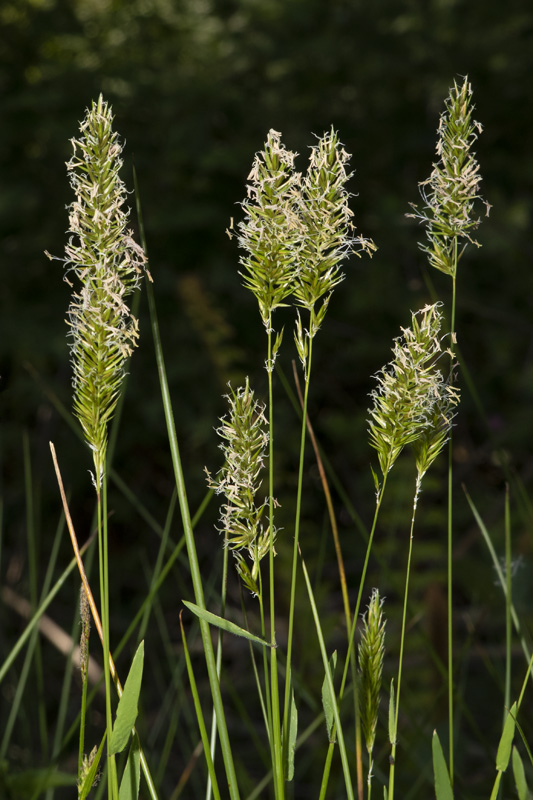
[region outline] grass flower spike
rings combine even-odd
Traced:
[[[378,717],[384,656],[385,624],[382,611],[383,601],[380,597],[378,590],[374,588],[367,612],[363,619],[363,631],[358,650],[359,671],[360,675],[359,690],[361,723],[366,746],[370,761],[368,779],[370,785],[372,770],[372,754],[374,746]]]
[[[341,262],[353,253],[360,255],[362,250],[371,254],[376,248],[372,241],[353,235],[352,212],[348,204],[350,195],[345,187],[352,174],[346,169],[351,157],[339,141],[338,134],[332,130],[320,138],[317,145],[312,147],[308,170],[302,181],[300,200],[300,212],[302,223],[302,238],[299,256],[300,267],[296,279],[294,294],[297,305],[310,311],[309,330],[305,334],[299,314],[296,327],[295,338],[297,350],[304,369],[307,373],[309,342],[317,333],[325,317],[332,291],[345,278],[340,268]],[[316,306],[319,301],[323,302],[317,311]]]
[[[419,245],[428,256],[430,264],[440,271],[455,277],[458,260],[467,243],[479,244],[471,237],[472,231],[479,226],[480,219],[472,216],[475,201],[480,199],[479,186],[481,181],[479,166],[471,149],[482,129],[481,124],[472,119],[471,86],[466,77],[460,87],[455,82],[446,101],[446,107],[440,119],[436,151],[439,158],[429,179],[419,184],[424,206],[420,211],[415,203],[411,205],[415,213],[407,215],[426,223],[429,245]],[[462,251],[458,253],[458,238],[463,241]]]
[[[345,186],[352,175],[346,168],[351,157],[342,146],[335,131],[331,130],[320,138],[317,145],[311,148],[308,171],[302,181],[301,194],[302,243],[300,253],[301,268],[298,273],[295,295],[298,304],[311,311],[320,299],[325,298],[325,305],[334,287],[344,279],[340,266],[341,262],[352,253],[360,254],[361,249],[371,253],[376,246],[361,237],[353,236],[352,212],[348,204],[350,196]]]
[[[253,594],[259,594],[259,562],[268,553],[270,542],[270,532],[268,524],[264,529],[262,518],[267,502],[257,504],[255,498],[261,486],[263,469],[269,438],[263,405],[256,400],[247,380],[246,385],[227,396],[230,408],[229,416],[221,419],[222,424],[216,431],[223,440],[220,446],[225,456],[225,463],[214,480],[207,470],[208,484],[218,494],[224,495],[226,502],[222,505],[219,530],[225,534],[227,544],[234,552],[237,562],[237,569],[243,582]],[[242,550],[247,553],[252,563],[251,569],[242,554]]]
[[[119,175],[122,148],[117,135],[112,129],[113,116],[110,108],[100,95],[98,102],[93,104],[81,126],[81,138],[72,140],[74,153],[67,165],[71,185],[76,197],[69,209],[69,231],[72,235],[65,250],[67,275],[73,273],[82,285],[74,290],[68,313],[74,396],[74,409],[93,454],[96,486],[100,486],[104,472],[107,446],[107,426],[114,413],[127,360],[137,343],[138,325],[125,300],[138,286],[143,274],[146,261],[143,251],[134,241],[128,227],[128,214],[124,206],[128,193]]]
[[[369,423],[370,443],[377,451],[381,470],[384,477],[392,467],[403,448],[426,436],[426,445],[419,447],[419,463],[424,472],[429,465],[430,451],[433,461],[444,444],[451,421],[450,408],[458,402],[458,392],[447,385],[438,366],[438,361],[443,352],[439,335],[442,319],[438,302],[412,314],[412,327],[403,330],[403,335],[396,340],[393,348],[394,358],[376,377],[379,385],[371,394],[374,402]]]
[[[246,216],[244,221],[239,223],[239,245],[248,253],[240,259],[243,271],[244,284],[256,297],[263,323],[268,330],[271,325],[271,315],[275,309],[284,305],[284,300],[292,293],[300,233],[300,222],[297,211],[298,188],[300,176],[294,172],[294,161],[296,154],[286,149],[282,143],[280,133],[270,129],[263,151],[257,154],[248,178],[251,182],[247,186],[248,198],[241,204]]]

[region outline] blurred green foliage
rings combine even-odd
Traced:
[[[1,578],[20,574],[14,565],[25,562],[22,430],[30,431],[43,559],[60,509],[46,443],[56,441],[76,510],[87,532],[92,512],[88,454],[53,407],[42,384],[70,409],[70,375],[64,319],[70,293],[57,262],[50,264],[43,250],[62,255],[70,198],[65,165],[84,110],[102,91],[115,112],[115,127],[126,141],[124,179],[131,188],[135,162],[176,417],[194,505],[204,496],[203,464],[217,470],[220,457],[213,432],[226,382],[249,375],[260,391],[264,386],[263,330],[253,301],[239,284],[237,247],[223,233],[243,196],[247,172],[270,127],[282,131],[287,146],[305,156],[311,135],[335,127],[353,159],[352,206],[358,231],[374,240],[380,249],[371,262],[349,264],[345,283],[337,290],[316,346],[310,415],[332,465],[366,525],[374,502],[365,420],[372,374],[389,359],[391,339],[435,290],[440,299],[449,300],[447,276],[429,275],[417,246],[418,229],[405,217],[432,165],[439,112],[454,77],[468,73],[474,89],[475,117],[485,126],[476,148],[483,178],[482,193],[493,209],[478,231],[482,250],[471,248],[459,268],[457,330],[463,363],[463,399],[454,440],[457,511],[457,607],[481,625],[482,636],[501,642],[502,606],[487,559],[459,488],[466,481],[499,541],[505,477],[520,476],[526,498],[533,476],[533,349],[531,239],[533,165],[531,83],[533,79],[533,8],[523,0],[473,2],[466,0],[172,0],[4,0],[0,5],[0,339],[2,482],[5,531]],[[141,349],[132,361],[116,460],[118,472],[161,522],[173,485],[146,311],[141,300]],[[437,650],[441,647],[441,583],[444,555],[435,547],[445,528],[444,468],[441,464],[421,498],[428,511],[421,527],[414,593]],[[402,587],[411,472],[398,466],[380,539],[387,571],[377,570],[372,578],[393,604]],[[124,618],[135,582],[127,569],[139,569],[137,550],[152,552],[129,506],[116,492],[115,555],[121,556]],[[434,684],[439,678],[429,661],[420,666],[416,649],[411,658],[423,670],[406,690],[406,716],[425,729],[437,723],[430,702],[442,703]],[[531,514],[515,489],[515,550],[525,558],[516,578],[521,604],[530,605]],[[359,573],[362,540],[341,501],[337,501],[350,574]],[[289,476],[296,459],[297,428],[289,400],[278,430],[288,449],[277,468]],[[316,469],[309,463],[308,536],[325,536]],[[413,775],[421,771],[431,740],[421,737],[421,752],[411,749]],[[291,518],[290,486],[279,490],[288,529]],[[288,336],[280,366],[290,377],[292,355]],[[209,553],[215,535],[209,519],[200,534]],[[480,681],[472,695],[482,711],[485,682]],[[482,403],[482,414],[465,379],[467,369]],[[336,579],[328,565],[321,573],[326,587]],[[465,642],[465,623],[457,621],[459,641]],[[5,614],[6,632],[19,630]],[[416,716],[421,697],[427,711]],[[463,797],[479,796],[464,786]],[[468,662],[461,677],[468,684]]]

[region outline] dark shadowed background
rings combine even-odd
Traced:
[[[528,499],[533,481],[533,301],[531,223],[533,204],[533,7],[525,0],[427,0],[327,0],[3,0],[0,6],[0,339],[2,539],[0,583],[28,597],[27,502],[25,491],[24,436],[30,453],[39,574],[44,572],[61,508],[47,443],[55,441],[81,539],[87,538],[93,509],[89,454],[58,412],[50,395],[70,409],[70,378],[65,319],[70,294],[59,261],[49,262],[43,251],[63,255],[71,196],[64,166],[86,108],[102,92],[114,109],[115,126],[125,141],[123,178],[131,189],[135,162],[174,409],[193,509],[205,496],[204,465],[215,471],[221,462],[213,427],[223,412],[225,385],[249,377],[260,393],[265,387],[263,331],[254,299],[240,285],[237,244],[224,234],[231,216],[238,220],[248,171],[270,128],[278,129],[303,170],[313,137],[334,126],[353,158],[352,203],[356,228],[379,247],[374,258],[349,262],[316,343],[310,413],[324,451],[364,527],[369,525],[375,504],[365,423],[373,374],[389,359],[392,340],[416,309],[435,297],[450,302],[448,277],[429,273],[416,243],[421,233],[406,215],[434,161],[437,121],[452,81],[468,74],[474,91],[475,117],[485,128],[475,147],[483,176],[482,193],[493,208],[477,232],[481,248],[470,247],[459,268],[457,319],[463,399],[454,435],[457,679],[471,709],[458,755],[463,797],[486,797],[501,712],[486,719],[488,696],[502,708],[504,608],[488,556],[460,487],[466,483],[503,554],[504,486],[510,480],[517,607],[531,621],[532,515]],[[405,693],[405,726],[412,744],[398,777],[403,796],[430,796],[430,787],[413,794],[413,774],[432,780],[428,757],[432,727],[445,725],[446,709],[441,680],[424,647],[416,648],[416,628],[422,628],[436,652],[445,653],[445,458],[427,479],[422,499],[413,588],[413,637]],[[141,345],[132,361],[114,463],[117,473],[162,525],[174,487],[145,300],[140,297]],[[143,562],[154,559],[159,539],[116,485],[111,489],[113,620],[118,640],[146,590]],[[377,541],[386,570],[373,563],[369,586],[378,584],[391,606],[389,681],[397,666],[398,608],[407,548],[411,471],[409,462],[398,465]],[[342,610],[317,472],[309,453],[303,546],[315,567],[332,633],[342,643]],[[278,376],[279,431],[285,446],[277,467],[288,547],[298,435],[297,418]],[[45,764],[50,760],[31,714],[30,696],[7,758],[14,770]],[[355,592],[364,548],[361,534],[336,491],[335,498],[351,589]],[[189,588],[185,563],[178,584],[164,586],[161,609],[179,647],[177,613]],[[175,741],[161,796],[169,797],[196,741],[196,733]],[[51,693],[49,726],[54,726],[53,697],[65,664],[50,645],[44,645],[45,693]],[[5,603],[0,610],[2,660],[25,623]],[[50,615],[70,631],[77,582],[74,577],[51,608]],[[212,559],[218,545],[213,503],[198,526],[198,543]],[[152,633],[153,700],[147,693],[145,714],[161,702],[168,676],[157,674],[157,633]],[[294,796],[310,797],[307,779],[317,788],[312,762],[305,762]],[[287,335],[280,366],[291,383],[291,335]],[[0,688],[2,716],[8,714],[11,698],[8,681]],[[229,657],[228,674],[236,682],[246,668]],[[320,663],[303,667],[311,681],[320,681]],[[66,535],[57,570],[72,557]],[[516,689],[526,668],[517,650]],[[180,538],[179,516],[172,535]],[[70,702],[77,711],[76,688]]]

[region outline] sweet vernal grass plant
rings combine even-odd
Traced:
[[[450,317],[451,345],[452,360],[456,342],[455,324],[457,275],[459,262],[468,244],[480,245],[473,237],[473,233],[480,223],[480,219],[475,212],[476,206],[482,199],[479,192],[481,179],[478,162],[472,149],[482,129],[481,124],[473,119],[472,88],[466,76],[460,84],[455,82],[445,103],[445,109],[440,118],[436,151],[438,159],[429,178],[420,184],[422,207],[411,203],[414,213],[407,215],[418,219],[426,228],[426,242],[420,244],[422,251],[427,255],[429,265],[450,276],[452,280],[452,293]],[[454,779],[453,665],[452,614],[452,451],[450,442],[448,477],[448,675],[449,719],[449,752],[451,785]],[[491,207],[486,202],[487,216]]]
[[[112,126],[113,118],[111,109],[101,96],[97,102],[92,104],[80,126],[80,137],[72,140],[73,156],[66,166],[75,198],[69,208],[69,240],[65,250],[66,281],[74,288],[68,314],[70,350],[73,374],[74,412],[81,425],[85,439],[91,451],[94,465],[93,482],[97,497],[99,574],[106,703],[106,726],[108,762],[108,797],[118,800],[118,783],[115,756],[119,749],[113,727],[109,662],[109,605],[107,479],[106,467],[109,423],[113,417],[120,394],[128,360],[137,344],[138,324],[127,303],[127,299],[139,286],[146,269],[146,260],[143,250],[134,240],[129,225],[126,188],[120,177],[122,144]],[[80,757],[80,786],[86,782],[86,761]]]
[[[390,800],[395,796],[395,769],[406,762],[398,748],[400,706],[415,522],[425,476],[449,441],[459,398],[456,382],[455,291],[458,263],[479,222],[473,212],[479,196],[479,170],[471,149],[481,127],[472,120],[471,90],[467,80],[452,87],[439,128],[438,159],[430,179],[421,185],[422,205],[412,209],[426,229],[427,239],[421,246],[433,266],[453,279],[452,311],[446,324],[442,303],[429,304],[414,313],[393,344],[391,361],[378,372],[368,417],[369,440],[376,462],[373,472],[376,500],[366,553],[353,592],[356,597],[353,615],[346,614],[348,639],[341,679],[336,678],[337,653],[329,651],[312,582],[299,551],[307,411],[315,339],[326,318],[332,292],[344,281],[343,263],[349,255],[371,254],[375,245],[356,234],[349,202],[350,158],[333,129],[314,142],[304,172],[296,171],[296,155],[285,147],[278,132],[270,130],[263,149],[255,155],[236,233],[241,250],[240,273],[245,287],[255,295],[266,334],[267,403],[260,402],[249,382],[226,393],[228,409],[217,428],[224,464],[208,478],[208,487],[222,500],[218,526],[224,556],[221,617],[207,611],[174,422],[151,284],[147,288],[162,396],[195,600],[184,604],[198,616],[212,698],[211,739],[182,619],[183,650],[209,776],[205,796],[240,798],[247,784],[245,758],[234,758],[222,698],[222,639],[215,659],[211,628],[246,637],[263,654],[260,670],[251,650],[251,661],[266,732],[266,773],[251,789],[251,797],[265,796],[270,783],[276,800],[302,792],[287,785],[295,776],[296,751],[312,733],[324,743],[313,763],[326,754],[318,796],[370,797],[373,785],[385,774],[380,761],[380,691],[385,659],[383,601],[375,588],[361,622],[360,610],[377,524],[390,473],[400,457],[412,457],[415,468],[397,675],[391,686],[389,709],[389,780],[381,791]],[[146,257],[128,229],[127,192],[119,176],[121,149],[109,106],[100,98],[87,113],[68,168],[75,199],[69,209],[70,237],[63,260],[74,291],[68,314],[75,412],[92,455],[97,504],[101,623],[86,577],[82,594],[82,699],[78,761],[78,799],[85,800],[100,768],[104,776],[98,791],[115,800],[134,800],[139,794],[140,767],[144,772],[150,797],[157,798],[136,733],[132,736],[142,671],[142,652],[135,658],[123,693],[130,705],[120,702],[113,722],[110,676],[117,679],[110,653],[107,538],[108,427],[117,410],[127,364],[138,340],[138,326],[128,301],[146,273]],[[295,318],[294,340],[304,379],[303,407],[294,526],[284,531],[276,529],[274,455],[275,438],[273,378],[276,356],[284,342],[275,311],[292,307]],[[322,708],[308,728],[299,732],[297,704],[307,702],[312,688],[304,684],[293,648],[297,581],[303,574],[323,665]],[[89,623],[87,602],[103,644],[106,687],[106,730],[98,748],[87,747],[84,726],[91,700],[87,690]],[[254,632],[246,619],[242,628],[224,618],[226,568],[232,553],[240,582],[259,607],[260,630]],[[293,559],[286,569],[291,584],[282,603],[289,609],[283,624],[276,613],[285,584],[274,570],[276,537],[293,537]],[[453,798],[453,739],[450,734],[450,773],[436,737],[433,743],[437,800]],[[510,757],[509,734],[498,751],[494,798]],[[356,737],[346,735],[348,710],[343,701],[351,673]],[[132,745],[120,788],[115,757],[130,740]],[[506,581],[508,676],[510,672],[511,577]],[[523,765],[512,755],[520,798],[527,797]],[[331,771],[334,755],[340,759],[344,787],[332,786]],[[226,777],[225,787],[216,771],[216,730]],[[361,729],[367,769],[366,791],[359,766]],[[527,675],[519,701],[505,717],[505,730],[510,730],[527,684]],[[286,646],[276,634],[276,625],[286,633]],[[507,568],[510,575],[510,540],[507,549]],[[363,630],[356,648],[357,623]],[[504,699],[510,700],[509,676]],[[184,791],[180,782],[172,796]],[[452,560],[448,534],[448,564]]]
[[[408,595],[416,509],[424,475],[441,452],[449,436],[456,406],[459,400],[459,393],[452,383],[453,369],[445,377],[441,369],[441,358],[448,352],[442,348],[441,330],[442,316],[438,304],[432,304],[413,314],[411,327],[404,330],[393,346],[394,359],[377,374],[378,388],[372,392],[373,402],[369,424],[370,442],[377,452],[383,484],[374,473],[377,496],[376,521],[389,472],[403,449],[408,445],[413,446],[416,469],[416,479],[411,522],[405,584],[396,697],[395,702],[391,699],[392,724],[390,729],[391,753],[388,796],[390,800],[394,797],[394,782],[401,683],[407,612]]]
[[[269,733],[276,798],[284,797],[284,781],[291,778],[293,769],[289,743],[295,735],[296,717],[291,670],[294,616],[307,406],[312,360],[312,343],[324,319],[333,289],[342,281],[341,263],[350,254],[364,250],[371,253],[375,245],[361,237],[355,237],[346,185],[351,175],[345,170],[350,158],[333,130],[323,135],[312,148],[306,174],[296,173],[294,166],[296,154],[287,150],[281,142],[281,134],[271,129],[263,150],[256,155],[250,175],[246,199],[241,203],[246,218],[239,223],[239,244],[246,252],[241,261],[244,284],[255,295],[267,334],[268,407],[269,411],[269,576],[271,657],[270,662],[270,696],[267,703]],[[295,336],[297,351],[304,370],[305,383],[295,524],[283,711],[281,722],[275,628],[274,517],[274,487],[273,464],[274,440],[272,373],[276,356],[282,341],[282,330],[272,342],[274,309],[287,305],[290,295],[298,309]],[[310,317],[306,327],[302,324],[300,309],[305,309]],[[265,680],[269,681],[265,661]]]

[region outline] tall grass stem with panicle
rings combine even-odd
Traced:
[[[473,119],[472,90],[469,80],[466,76],[460,85],[455,81],[445,102],[445,109],[440,118],[436,151],[439,158],[429,178],[419,185],[424,206],[420,209],[412,202],[413,213],[408,215],[417,219],[426,227],[427,244],[420,244],[421,250],[427,254],[429,265],[452,277],[452,296],[450,321],[452,361],[456,339],[455,325],[456,303],[456,281],[459,261],[469,243],[480,245],[471,235],[480,223],[480,219],[473,214],[476,203],[481,200],[479,189],[481,180],[478,163],[471,149],[482,130],[481,124]],[[453,554],[452,529],[452,506],[453,472],[452,443],[450,436],[448,474],[448,528],[447,532],[448,592],[448,686],[450,779],[453,787],[454,769],[453,672],[452,601],[452,558]],[[491,206],[486,204],[487,215]]]
[[[105,676],[107,745],[109,750],[112,727],[109,661],[109,597],[107,503],[107,460],[108,424],[113,417],[120,394],[126,363],[137,343],[138,325],[125,300],[137,289],[146,270],[146,257],[128,229],[128,212],[124,207],[127,197],[126,188],[120,177],[122,145],[112,127],[112,110],[100,95],[98,102],[93,103],[80,127],[81,138],[72,140],[74,153],[67,166],[75,199],[69,207],[69,229],[71,236],[65,249],[66,280],[72,274],[80,285],[74,289],[68,313],[71,360],[73,371],[74,412],[80,423],[87,443],[92,452],[94,468],[93,480],[97,498],[99,571]],[[109,756],[108,797],[118,798],[118,783],[114,755]]]
[[[263,151],[257,153],[248,179],[247,198],[241,203],[246,218],[239,223],[238,244],[247,252],[240,260],[244,286],[252,291],[258,302],[261,318],[267,332],[267,346],[269,457],[268,501],[269,507],[269,590],[270,612],[270,701],[271,717],[270,742],[276,799],[281,800],[284,796],[284,772],[282,748],[275,624],[274,515],[274,475],[273,471],[274,427],[272,374],[276,357],[282,341],[283,331],[278,332],[273,342],[273,311],[286,305],[285,300],[293,291],[300,241],[300,222],[297,206],[300,176],[294,170],[295,153],[288,151],[281,142],[281,133],[270,129]],[[268,681],[268,669],[265,661],[265,677]]]

